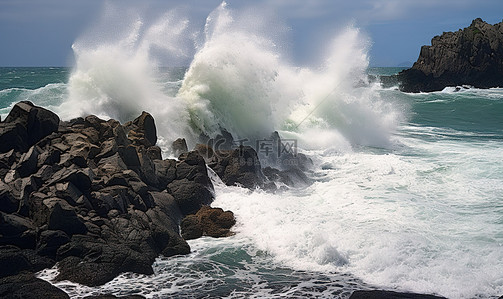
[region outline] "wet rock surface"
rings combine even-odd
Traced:
[[[259,154],[250,146],[232,147],[232,136],[223,129],[221,139],[212,139],[212,145],[220,145],[216,151],[209,145],[198,145],[195,150],[189,152],[184,138],[173,142],[173,148],[180,154],[178,159],[161,159],[161,149],[156,145],[157,139],[155,120],[145,111],[136,119],[123,125],[113,119],[105,121],[93,115],[63,122],[52,112],[28,102],[17,103],[7,118],[0,125],[0,204],[0,278],[9,280],[5,285],[26,284],[46,291],[47,285],[30,274],[57,265],[59,272],[57,280],[68,280],[90,286],[102,285],[124,272],[153,274],[152,264],[159,255],[170,256],[190,253],[190,248],[184,238],[188,240],[202,236],[223,237],[232,235],[231,228],[236,221],[232,212],[209,207],[214,197],[213,185],[208,175],[207,164],[228,185],[238,185],[250,189],[261,188],[274,191],[278,189],[277,184],[291,186],[308,181],[302,170],[310,161],[301,156],[289,157],[305,164],[281,170],[269,167],[261,168]],[[14,287],[6,287],[1,290],[8,296],[18,294]],[[47,292],[55,290],[48,287]]]
[[[136,119],[124,125],[114,120],[105,121],[93,115],[62,123],[54,113],[27,102],[22,102],[15,105],[8,117],[0,125],[0,270],[0,277],[21,281],[27,277],[16,278],[20,272],[32,273],[57,264],[60,272],[57,279],[68,280],[91,286],[104,284],[123,272],[153,274],[152,263],[159,255],[169,256],[189,253],[191,249],[179,233],[180,222],[185,215],[196,211],[213,201],[213,186],[208,176],[204,159],[196,152],[185,153],[179,160],[162,160],[160,148],[156,145],[157,137],[154,119],[145,111]],[[33,284],[38,286],[39,282],[34,280]]]
[[[6,277],[0,279],[0,297],[5,299],[24,298],[28,299],[47,298],[62,299],[71,298],[65,292],[50,284],[49,282],[36,278],[33,273],[23,273],[17,275]]]
[[[45,281],[36,278],[34,273],[56,265],[59,271],[58,280],[68,280],[90,286],[102,285],[124,272],[153,274],[152,263],[159,255],[170,256],[190,253],[190,247],[186,241],[203,236],[220,237],[230,236],[236,220],[232,212],[210,207],[214,195],[213,186],[208,174],[207,164],[227,185],[239,185],[250,189],[261,188],[275,192],[283,187],[302,186],[311,183],[306,174],[313,162],[306,156],[292,152],[273,158],[263,157],[253,147],[241,146],[235,147],[230,134],[223,130],[220,139],[212,139],[210,144],[198,144],[194,150],[189,152],[183,139],[179,139],[174,145],[180,154],[178,159],[162,159],[160,147],[156,146],[157,138],[154,118],[144,111],[137,119],[123,125],[113,119],[106,121],[93,116],[62,122],[51,112],[27,102],[20,102],[14,107],[9,115],[0,125],[0,228],[0,298],[68,298],[67,294]],[[381,291],[363,292],[357,291],[350,298],[438,298],[433,296]],[[280,151],[283,142],[276,132],[270,139]],[[103,294],[86,298],[118,298],[113,295]],[[142,298],[138,294],[121,298]]]
[[[258,149],[249,146],[236,144],[229,133],[225,133],[217,139],[211,139],[205,144],[197,144],[194,150],[198,152],[205,160],[207,164],[219,177],[225,184],[231,186],[235,185],[250,189],[260,188],[272,192],[283,189],[284,186],[289,187],[302,187],[311,184],[312,180],[305,174],[313,168],[313,163],[311,159],[305,155],[296,151],[296,145],[288,144],[288,141],[282,140],[276,131],[268,138],[263,140],[266,147],[261,147],[260,140],[256,142]],[[212,145],[218,146],[215,149]],[[221,132],[228,132],[224,130]]]

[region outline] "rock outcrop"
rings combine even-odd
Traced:
[[[62,123],[54,113],[27,102],[17,103],[6,119],[0,123],[0,278],[5,278],[9,286],[15,286],[16,277],[45,290],[47,286],[30,276],[18,276],[21,272],[32,273],[54,265],[58,262],[59,275],[57,279],[68,280],[91,286],[104,284],[123,272],[153,274],[152,263],[159,255],[169,256],[190,253],[190,247],[179,233],[179,225],[185,215],[196,212],[204,205],[210,204],[213,199],[213,186],[208,176],[204,159],[195,151],[183,153],[178,160],[162,159],[160,147],[156,146],[157,136],[153,117],[145,112],[135,120],[124,125],[114,120],[105,121],[93,115]],[[9,290],[6,285],[0,292],[14,291],[14,287]]]
[[[202,236],[223,237],[232,235],[231,228],[236,221],[232,212],[209,207],[214,197],[213,185],[208,174],[207,164],[228,185],[240,185],[250,189],[261,188],[274,191],[283,186],[292,186],[309,181],[303,171],[313,164],[305,155],[289,153],[274,159],[275,164],[289,160],[288,167],[281,170],[269,167],[262,168],[257,151],[248,146],[235,147],[231,134],[222,129],[222,135],[208,141],[207,145],[199,144],[194,151],[189,151],[184,138],[173,142],[173,148],[180,154],[178,159],[162,159],[161,150],[156,144],[157,134],[154,118],[145,111],[134,120],[123,125],[112,119],[105,121],[93,115],[64,122],[54,113],[28,102],[20,102],[14,106],[7,118],[0,123],[0,278],[2,282],[0,297],[23,296],[31,288],[55,298],[67,298],[66,294],[33,276],[35,272],[57,265],[59,272],[57,280],[68,280],[90,286],[104,284],[124,272],[153,274],[152,264],[159,255],[168,256],[190,253],[190,248],[186,240]],[[277,132],[269,141],[282,145]]]
[[[25,152],[34,144],[44,137],[57,130],[60,122],[59,117],[55,114],[43,108],[34,106],[31,102],[24,101],[15,105],[4,121],[0,123],[0,152],[3,153],[13,149],[17,152]]]
[[[470,26],[456,32],[446,32],[439,36],[435,36],[431,42],[431,46],[422,46],[418,59],[410,69],[401,72],[396,77],[400,83],[400,90],[407,92],[422,92],[439,91],[448,86],[457,86],[468,85],[481,88],[503,87],[503,22],[491,25],[478,18],[473,21]],[[384,81],[393,81],[393,78],[385,78]]]
[[[252,146],[234,144],[233,137],[227,131],[222,130],[223,134],[219,138],[211,139],[205,144],[197,144],[194,150],[198,152],[205,160],[207,164],[219,177],[225,184],[230,186],[235,185],[250,189],[260,188],[269,191],[275,191],[282,188],[282,186],[295,187],[300,187],[308,185],[312,182],[307,176],[305,172],[310,170],[313,165],[313,161],[304,154],[285,150],[284,142],[276,131],[268,138],[257,142],[259,146],[261,141],[267,146],[261,153],[260,149],[255,150]],[[216,148],[211,146],[216,144]],[[220,149],[228,147],[230,149]]]

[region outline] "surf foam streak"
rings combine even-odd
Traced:
[[[48,109],[56,111],[61,104],[68,98],[67,85],[64,83],[51,83],[37,89],[12,88],[0,90],[0,102],[5,107],[0,107],[0,116],[3,120],[18,101],[30,101],[37,105],[39,105]]]

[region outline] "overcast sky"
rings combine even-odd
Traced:
[[[492,24],[503,21],[503,0],[497,0],[311,0],[258,0],[254,1],[228,0],[228,7],[237,11],[248,9],[251,4],[256,11],[262,11],[275,15],[288,29],[288,50],[293,60],[301,64],[307,62],[328,37],[349,24],[356,26],[371,39],[370,60],[371,66],[393,66],[417,60],[421,45],[429,44],[432,37],[446,31],[453,31],[468,26],[474,18],[479,17]],[[105,1],[91,0],[0,0],[0,66],[72,66],[73,56],[71,46],[82,33],[89,30],[99,20],[103,10]],[[164,0],[152,1],[112,0],[109,3],[144,11],[146,17],[178,7],[178,13],[184,13],[193,26],[202,28],[206,16],[222,2],[218,0],[182,1]]]

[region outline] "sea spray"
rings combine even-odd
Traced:
[[[326,142],[326,136],[331,138],[332,146],[346,148],[348,144],[357,144],[383,146],[387,144],[400,116],[389,104],[385,104],[376,91],[368,84],[365,72],[368,65],[368,42],[355,27],[345,28],[332,44],[322,65],[313,68],[292,66],[284,57],[274,41],[256,29],[256,18],[235,18],[224,2],[208,17],[205,29],[206,40],[195,56],[186,74],[178,95],[187,102],[191,127],[195,130],[213,137],[224,128],[240,139],[245,138],[251,140],[267,137],[276,129],[284,136],[298,136],[302,147],[309,148],[319,144],[315,133],[318,129]]]
[[[204,29],[204,41],[197,45],[195,54],[182,82],[176,83],[160,74],[160,64],[175,65],[178,58],[192,52],[194,34],[188,20],[171,11],[154,21],[148,23],[136,12],[107,5],[102,20],[73,44],[76,62],[68,83],[68,99],[56,111],[65,119],[93,114],[106,119],[115,118],[125,123],[144,111],[150,112],[156,120],[162,147],[168,153],[170,142],[179,137],[185,137],[192,148],[202,133],[213,138],[223,127],[232,133],[235,138],[252,142],[267,137],[274,131],[279,131],[283,137],[298,139],[300,148],[332,147],[345,150],[356,144],[363,145],[386,146],[400,116],[366,81],[368,40],[354,27],[345,28],[333,42],[321,64],[314,67],[296,67],[285,58],[282,39],[283,27],[277,26],[271,31],[270,23],[261,16],[231,11],[224,2],[208,16]],[[176,95],[172,92],[177,89],[177,84],[182,84]]]
[[[171,141],[179,137],[192,135],[187,126],[188,118],[184,102],[180,99],[166,93],[167,78],[160,76],[159,68],[158,53],[164,58],[184,55],[188,24],[188,20],[176,17],[173,12],[168,12],[156,21],[147,26],[139,15],[130,11],[124,17],[116,7],[107,6],[104,15],[105,20],[98,27],[107,32],[111,31],[115,33],[105,40],[100,34],[101,30],[93,30],[76,41],[72,47],[77,61],[68,83],[68,99],[59,107],[58,112],[65,119],[93,114],[106,119],[113,118],[124,123],[133,119],[143,111],[147,111],[155,117],[161,144],[165,148],[163,142]],[[121,16],[122,27],[117,28],[112,21]],[[176,60],[167,62],[174,64]]]
[[[205,28],[205,42],[196,54],[185,77],[178,96],[187,101],[189,112],[191,116],[191,126],[203,133],[212,136],[218,134],[221,127],[230,131],[235,137],[252,139],[269,136],[274,130],[279,128],[294,104],[301,98],[300,91],[285,76],[289,70],[282,60],[275,43],[255,30],[258,20],[252,17],[235,19],[224,3],[209,15]]]
[[[434,293],[453,298],[497,298],[503,294],[502,260],[503,224],[501,196],[503,192],[502,135],[503,89],[448,91],[413,95],[365,84],[365,76],[353,75],[366,65],[366,44],[356,29],[349,27],[331,49],[319,67],[294,67],[266,40],[262,49],[276,53],[276,60],[287,90],[295,91],[285,115],[267,124],[278,123],[281,136],[299,140],[315,163],[312,174],[317,180],[310,187],[273,194],[223,185],[215,179],[216,201],[212,204],[235,211],[238,221],[235,237],[216,240],[206,238],[190,241],[193,252],[187,256],[158,259],[154,265],[155,275],[148,276],[125,273],[109,284],[94,289],[63,282],[56,282],[74,297],[110,293],[117,295],[143,294],[148,298],[192,296],[197,293],[209,297],[266,297],[270,298],[347,297],[353,289],[374,288]],[[143,69],[150,83],[166,102],[159,106],[149,98],[142,98],[136,108],[154,113],[159,131],[167,129],[158,123],[174,121],[170,118],[163,118],[162,109],[168,109],[182,81],[183,74],[168,82],[159,76],[156,60],[151,52]],[[60,79],[34,85],[6,86],[0,94],[6,100],[1,112],[6,113],[10,102],[26,99],[41,101],[54,91],[57,99],[43,104],[56,106],[67,97],[66,84],[59,85]],[[110,107],[100,106],[96,100],[94,113],[105,116],[121,107],[120,101]],[[410,117],[396,128],[394,123],[401,118],[397,102],[409,105]],[[389,137],[400,142],[392,149],[355,146],[365,142],[375,145],[386,144]],[[133,43],[137,45],[151,26],[142,20]],[[186,129],[191,121],[187,111],[185,123],[174,123],[174,131],[162,132],[167,136],[176,135],[177,125]],[[65,108],[78,110],[89,98],[83,97]],[[107,43],[100,41],[81,48],[82,53]],[[43,69],[29,69],[39,77],[47,78]],[[116,77],[127,76],[132,67],[122,69]],[[112,40],[126,39],[127,34],[117,34]],[[281,85],[263,84],[281,89]],[[181,97],[182,108],[188,102]],[[229,124],[240,120],[236,115]],[[97,80],[97,87],[107,85]],[[122,55],[133,61],[137,57]],[[234,76],[244,73],[238,68]],[[385,75],[390,69],[380,69]],[[196,49],[203,50],[204,42]],[[89,75],[95,75],[89,67]]]

